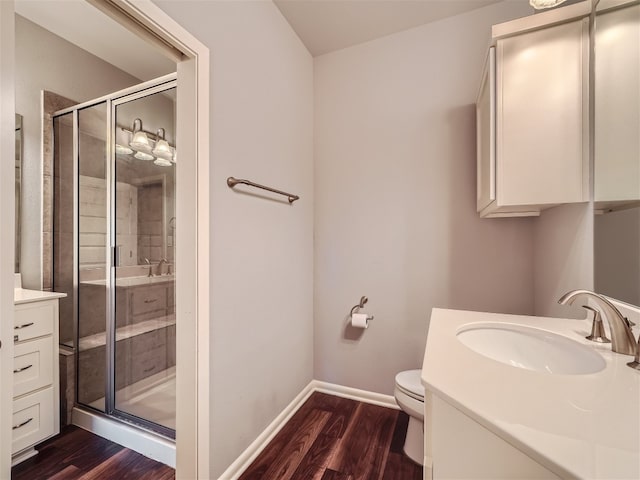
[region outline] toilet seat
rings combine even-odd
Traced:
[[[415,370],[410,370],[401,372],[396,375],[395,380],[396,387],[401,391],[412,398],[421,402],[424,402],[424,398],[425,392],[424,387],[421,382],[421,370],[417,369]]]

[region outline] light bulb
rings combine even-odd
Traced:
[[[160,138],[157,142],[152,152],[154,156],[170,161],[173,155],[171,148],[166,140]]]
[[[561,4],[562,3],[567,0],[530,0],[529,2],[532,7],[536,9],[542,9],[551,8]]]
[[[134,153],[132,152],[134,151],[130,148],[119,144],[116,144],[115,147],[116,153],[122,155],[126,155]]]
[[[143,160],[147,161],[154,160],[154,159],[153,155],[147,153],[142,151],[138,151],[134,156],[136,159]]]
[[[161,157],[159,157],[155,159],[153,163],[156,165],[165,167],[173,165],[171,161]]]

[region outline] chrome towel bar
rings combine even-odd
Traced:
[[[237,179],[233,177],[227,177],[227,184],[230,188],[234,188],[237,184],[243,184],[268,191],[285,196],[287,197],[290,204],[299,199],[301,197],[286,192],[269,187],[255,183],[249,180],[243,179]]]

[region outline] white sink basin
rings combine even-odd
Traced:
[[[459,341],[472,350],[491,359],[516,367],[545,373],[579,375],[595,373],[605,368],[605,361],[596,351],[569,338],[538,329],[515,324],[493,323],[475,323],[461,326],[456,335]]]

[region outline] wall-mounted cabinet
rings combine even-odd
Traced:
[[[640,3],[625,3],[618,7],[619,2],[607,1],[598,5],[595,34],[594,99],[595,104],[594,179],[594,195],[595,207],[598,212],[624,209],[640,206]]]
[[[495,45],[489,51],[477,100],[477,210],[482,217],[523,216],[539,215],[541,210],[560,204],[589,201],[589,84],[588,80],[589,30],[588,17],[538,28],[525,27],[524,31],[512,33],[495,39]]]

